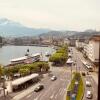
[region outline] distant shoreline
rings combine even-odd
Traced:
[[[23,44],[19,45],[11,44],[3,44],[5,45],[1,44],[0,45],[1,46],[36,46],[45,47],[49,47],[51,45],[47,45],[37,44]]]

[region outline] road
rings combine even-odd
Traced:
[[[53,75],[57,76],[57,80],[53,81],[50,80],[50,78],[52,77],[48,76],[48,73],[44,75],[44,79],[43,77],[42,79],[39,83],[44,85],[44,89],[39,92],[34,92],[33,86],[32,88],[31,86],[32,90],[30,93],[26,93],[26,95],[19,99],[17,100],[65,100],[66,92],[67,90],[66,89],[69,83],[70,83],[71,77],[71,72],[70,67],[64,66],[66,67],[51,67],[50,70]],[[81,53],[80,52],[76,52],[78,51],[74,48],[72,48],[72,57],[73,61],[76,61],[77,65],[76,63],[76,67],[74,66],[72,66],[72,68],[75,72],[76,69],[76,71],[80,71],[80,72],[84,71],[88,72],[87,71],[83,65],[81,61],[82,58],[83,60],[83,57]],[[93,93],[93,99],[91,100],[97,100],[97,90],[98,86],[97,85],[93,79],[91,75],[93,73],[90,73],[90,75],[85,75],[87,76],[83,78],[84,82],[85,85],[85,81],[88,80],[91,82],[92,86],[93,87],[86,87],[86,84],[85,87],[85,93],[84,95],[83,100],[89,100],[86,97],[86,92],[87,90],[91,90]]]
[[[23,98],[19,100],[64,100],[64,99],[66,92],[67,85],[70,83],[70,78],[71,74],[70,76],[71,73],[69,72],[65,72],[67,71],[63,68],[60,68],[56,67],[55,69],[55,66],[52,70],[53,75],[57,76],[57,80],[53,81],[50,80],[50,76],[46,75],[45,74],[45,78],[42,80],[41,80],[40,84],[43,84],[44,85],[44,89],[42,91],[38,92],[32,92]]]
[[[85,89],[85,93],[83,99],[84,100],[89,100],[86,98],[86,94],[87,90],[91,90],[93,94],[93,99],[91,100],[97,100],[97,96],[98,92],[97,94],[98,88],[98,86],[94,80],[91,75],[93,73],[90,73],[90,75],[85,75],[87,76],[82,79],[84,79]],[[74,48],[72,48],[73,56],[73,60],[76,61],[77,65],[76,64],[77,68],[77,71],[83,72],[82,71],[88,72],[87,71],[81,61],[83,58],[82,54],[79,52]],[[90,81],[92,85],[91,87],[86,87],[86,83],[85,85],[86,80]],[[74,67],[74,69],[75,69],[75,68]]]

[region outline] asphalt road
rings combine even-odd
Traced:
[[[86,92],[89,90],[91,90],[93,94],[93,96],[92,100],[97,100],[97,96],[98,86],[94,80],[91,75],[93,73],[90,73],[90,75],[86,75],[86,77],[84,77],[85,90],[85,94],[84,95],[83,100],[88,100],[86,97]],[[73,59],[75,62],[75,59],[77,63],[76,67],[77,66],[77,71],[83,72],[81,71],[83,71],[87,72],[87,68],[86,70],[85,68],[81,61],[83,58],[82,54],[80,52],[76,52],[78,51],[74,48],[72,48],[73,55]],[[85,85],[86,81],[86,80],[90,81],[92,86],[90,87],[86,87],[86,83]],[[76,68],[72,68],[75,69],[76,69]]]
[[[70,82],[70,72],[66,72],[66,69],[62,68],[53,68],[52,71],[53,75],[57,76],[57,80],[53,81],[50,80],[50,76],[46,75],[45,74],[45,78],[39,83],[44,85],[44,89],[39,92],[34,92],[34,91],[23,98],[20,100],[64,100],[64,98],[66,94],[66,90],[67,86]]]

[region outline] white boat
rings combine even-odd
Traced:
[[[51,56],[51,53],[50,52],[46,52],[45,55],[46,56]]]
[[[39,61],[41,57],[41,54],[39,53],[34,54],[30,55],[17,58],[13,59],[10,60],[11,64],[15,64],[26,63],[31,63],[37,61]]]

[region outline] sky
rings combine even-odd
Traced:
[[[0,18],[7,18],[14,21],[18,22],[26,26],[36,28],[46,28],[60,30],[73,30],[82,31],[88,29],[93,29],[100,30],[100,0],[0,0]]]

